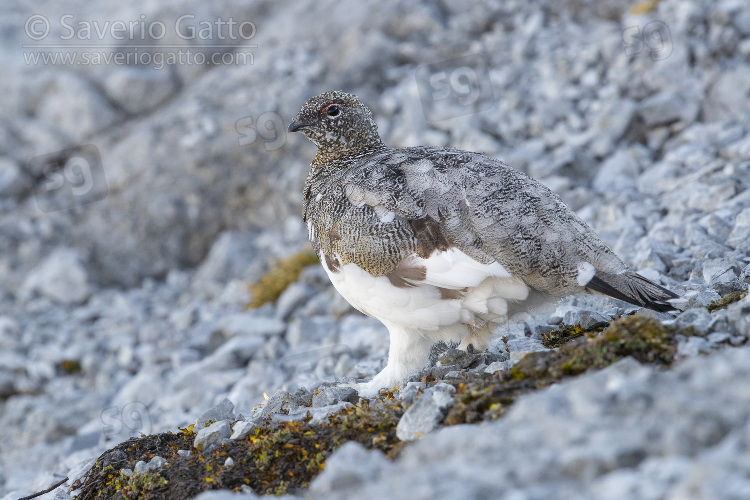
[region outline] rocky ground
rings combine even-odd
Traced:
[[[221,474],[242,460],[220,453],[260,436],[284,445],[278,434],[352,426],[345,440],[326,440],[325,471],[309,469],[310,488],[291,482],[287,492],[306,498],[390,497],[523,498],[750,498],[747,383],[750,297],[741,298],[750,280],[750,7],[737,0],[664,0],[656,3],[522,1],[390,6],[364,1],[342,7],[333,1],[296,3],[182,0],[116,5],[80,0],[63,8],[13,0],[0,21],[3,105],[0,109],[0,499],[13,499],[43,489],[66,476],[83,480],[97,457],[136,436],[175,432],[172,455],[152,442],[142,464],[113,461],[116,480],[136,491],[160,491],[165,465],[222,456]],[[396,146],[426,144],[482,151],[528,173],[554,189],[635,269],[681,294],[680,315],[656,317],[661,335],[634,346],[613,335],[612,319],[635,311],[625,304],[597,297],[569,297],[536,316],[522,315],[497,331],[491,355],[467,360],[448,350],[431,376],[369,404],[327,386],[336,379],[374,375],[388,350],[385,327],[349,308],[306,253],[306,232],[300,219],[301,186],[315,148],[302,137],[287,136],[284,129],[306,98],[333,87],[355,93],[372,109],[386,143]],[[617,357],[589,351],[582,365],[572,346],[598,346],[601,338],[618,342]],[[138,65],[88,61],[93,56],[140,57]],[[186,46],[193,56],[160,68],[159,61]],[[232,37],[215,19],[248,22]],[[574,335],[593,330],[569,344],[552,343],[549,334]],[[77,60],[33,60],[34,55],[75,54]],[[704,307],[726,295],[738,300],[725,308]],[[136,25],[124,40],[114,21]],[[478,399],[488,404],[468,414],[465,406]],[[568,353],[558,374],[547,368]],[[200,498],[222,498],[229,493],[207,493]]]

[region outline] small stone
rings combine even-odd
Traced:
[[[124,475],[129,477],[133,475],[133,470],[128,468],[122,468],[124,469],[120,469],[120,473]],[[179,450],[182,451],[184,450]]]
[[[714,319],[709,311],[702,307],[698,308],[689,309],[678,315],[675,319],[676,326],[683,328],[687,328],[691,327],[695,329],[696,334],[701,335],[707,335],[712,325],[713,325]]]
[[[21,294],[28,297],[35,291],[57,302],[64,304],[79,304],[86,301],[92,293],[88,273],[77,250],[65,247],[60,247],[55,250],[35,268],[31,271],[23,284]]]
[[[455,388],[451,384],[440,383],[427,389],[406,411],[399,421],[396,432],[399,439],[403,441],[408,441],[418,439],[435,429],[445,417],[444,410],[452,404],[453,400],[451,394],[455,392]]]
[[[207,451],[211,445],[221,445],[224,440],[230,438],[231,432],[230,424],[227,420],[212,423],[209,427],[198,430],[194,442],[194,447]]]
[[[692,357],[702,354],[708,354],[712,351],[711,346],[707,340],[701,337],[690,337],[685,341],[679,342],[677,351],[679,356]]]
[[[261,411],[261,416],[264,418],[273,414],[277,414],[281,413],[286,414],[297,412],[298,407],[304,406],[302,400],[286,391],[280,390],[275,393],[267,402]]]
[[[414,403],[414,402],[425,389],[427,384],[424,382],[408,382],[405,387],[400,393],[400,397],[404,402],[405,405],[410,405]]]
[[[515,352],[524,354],[530,352],[535,352],[548,350],[539,340],[525,337],[509,339],[508,344],[508,348],[511,350],[511,358]]]
[[[634,155],[628,151],[621,150],[616,152],[611,156],[602,164],[593,180],[592,185],[599,193],[616,192],[620,192],[626,189],[635,188],[635,180],[640,173],[640,169],[638,161]]]
[[[490,364],[484,369],[485,373],[492,374],[502,371],[506,370],[508,366],[508,361],[497,361]]]
[[[310,498],[334,498],[336,494],[346,490],[353,491],[359,485],[370,482],[396,468],[385,456],[380,450],[370,450],[355,441],[347,441],[328,458],[325,463],[325,469],[311,483],[309,488]]]
[[[257,426],[257,420],[244,421],[244,420],[235,423],[233,427],[232,432],[230,439],[233,440],[239,440],[243,439],[252,433]]]
[[[711,344],[716,345],[724,343],[728,343],[731,340],[732,336],[730,333],[724,332],[713,332],[706,337],[706,340]]]
[[[358,392],[352,387],[335,386],[336,387],[326,387],[312,397],[312,406],[315,408],[332,405],[342,401],[344,401],[355,404],[358,402],[359,398]]]
[[[277,318],[263,317],[251,312],[242,312],[225,316],[219,320],[218,327],[224,336],[228,338],[239,336],[263,336],[268,337],[282,334],[286,329],[286,324],[281,320]]]
[[[340,402],[332,405],[316,408],[298,408],[299,411],[293,413],[287,414],[276,413],[269,416],[273,422],[282,422],[305,421],[310,425],[318,425],[328,421],[328,418],[332,415],[354,406],[348,402]]]
[[[182,457],[187,457],[185,458],[192,456],[192,451],[190,450],[177,450],[178,455]]]
[[[737,216],[734,223],[734,226],[729,235],[726,241],[726,245],[736,250],[746,253],[750,253],[750,206],[742,210]]]
[[[610,321],[610,319],[595,311],[585,310],[581,312],[579,319],[579,325],[582,329],[587,330],[608,325]]]
[[[449,348],[438,357],[438,366],[458,366],[463,370],[481,362],[480,356],[476,354],[472,354],[465,351],[453,348]]]
[[[26,172],[19,167],[16,163],[4,157],[0,157],[0,197],[8,197],[20,199],[31,187],[31,182]]]
[[[235,417],[234,412],[234,404],[229,399],[224,398],[219,404],[204,412],[195,422],[195,429],[200,429],[204,428],[206,423],[212,420],[217,422],[224,420],[231,420]]]
[[[717,283],[723,283],[732,281],[737,279],[736,269],[736,262],[729,259],[712,259],[704,262],[702,272],[704,280],[708,285],[713,285]]]
[[[224,463],[224,466],[227,467],[233,467],[234,465],[234,461],[231,457],[227,457],[227,458]]]
[[[664,91],[653,95],[640,103],[639,108],[639,113],[645,125],[650,128],[650,127],[669,124],[676,121],[681,120],[689,123],[693,121],[699,110],[699,104],[694,102],[689,102],[682,96],[669,91]]]

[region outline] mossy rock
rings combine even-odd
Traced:
[[[575,336],[564,343],[558,350],[529,353],[507,372],[491,375],[477,375],[470,383],[457,383],[456,402],[450,409],[445,421],[447,425],[470,423],[497,418],[503,415],[519,395],[553,384],[564,378],[581,374],[589,370],[601,369],[630,355],[641,362],[668,367],[675,359],[678,334],[692,336],[692,330],[663,325],[655,319],[635,315],[614,320],[601,332],[583,332],[574,328],[567,328],[559,335],[563,338]]]
[[[309,265],[319,264],[319,260],[313,251],[302,251],[281,260],[274,264],[268,272],[259,278],[258,282],[250,285],[250,289],[252,296],[251,301],[247,304],[246,309],[250,309],[259,307],[267,303],[276,301],[288,286],[297,281],[303,269]]]
[[[179,433],[166,433],[133,439],[121,444],[99,457],[95,466],[72,487],[81,490],[77,500],[88,500],[104,498],[125,499],[185,499],[210,489],[228,489],[240,492],[242,485],[248,485],[258,494],[280,494],[302,490],[323,469],[325,461],[331,453],[347,441],[356,441],[369,449],[379,449],[392,458],[401,450],[402,444],[396,436],[396,426],[405,409],[399,400],[370,402],[363,399],[356,405],[331,416],[328,422],[314,426],[302,421],[273,423],[267,420],[245,439],[230,442],[206,454],[201,454],[192,447],[195,436],[192,426]],[[122,474],[120,469],[133,467],[138,460],[149,461],[155,454],[167,459],[167,465],[162,469],[139,478]],[[192,450],[192,455],[185,457],[178,454],[177,450]],[[225,466],[225,460],[231,456],[234,465]]]
[[[718,300],[713,301],[706,306],[706,309],[710,312],[726,308],[730,304],[737,302],[743,299],[747,296],[748,292],[747,289],[742,291],[735,291],[728,294]]]

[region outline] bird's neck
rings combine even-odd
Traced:
[[[386,145],[377,136],[377,140],[373,140],[361,143],[356,146],[329,148],[325,147],[319,148],[315,158],[312,164],[313,168],[328,165],[340,165],[367,155],[387,149]]]

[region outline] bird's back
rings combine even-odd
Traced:
[[[314,235],[313,243],[327,255],[336,254],[343,265],[352,261],[375,276],[387,275],[395,270],[404,259],[415,253],[422,257],[455,247],[482,264],[498,262],[509,272],[543,294],[562,295],[580,288],[580,263],[587,262],[596,270],[614,274],[624,271],[626,267],[585,223],[545,186],[499,161],[478,153],[446,148],[416,147],[397,149],[385,149],[355,158],[313,165],[306,185],[305,218]]]

